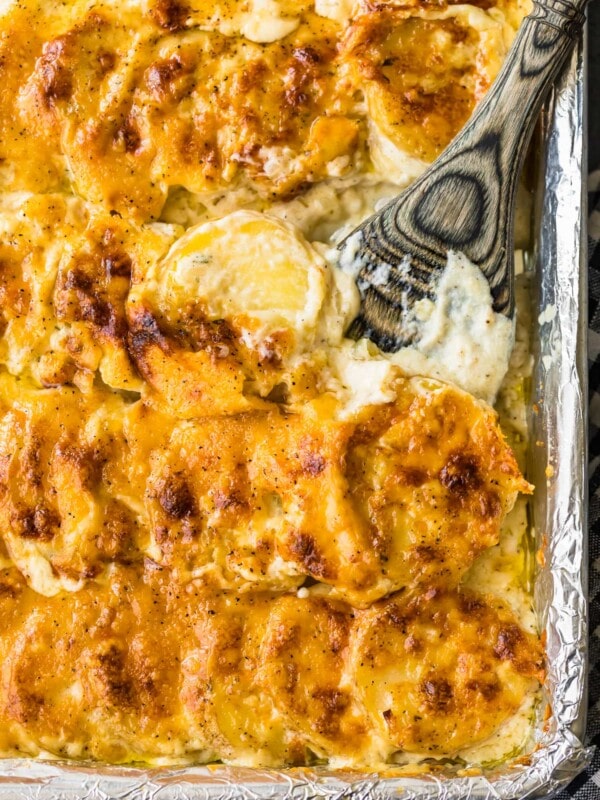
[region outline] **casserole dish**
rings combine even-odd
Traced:
[[[532,508],[533,526],[538,537],[540,569],[536,584],[536,603],[546,631],[549,671],[546,692],[551,711],[546,721],[540,718],[538,745],[533,755],[483,775],[445,774],[441,772],[418,778],[397,778],[304,769],[274,772],[217,766],[179,770],[150,770],[72,766],[57,762],[3,761],[0,779],[0,797],[30,796],[111,797],[132,794],[166,797],[208,797],[331,796],[383,797],[402,792],[404,797],[521,797],[548,793],[570,779],[585,762],[586,752],[580,742],[584,729],[586,609],[585,588],[585,305],[583,174],[584,60],[580,50],[548,105],[543,125],[544,159],[543,169],[544,199],[536,215],[536,247],[526,260],[533,282],[538,335],[534,337],[535,364],[532,391],[530,474],[538,489]]]

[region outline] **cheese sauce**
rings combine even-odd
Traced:
[[[488,6],[334,0],[132,0],[59,4],[7,1],[0,8],[0,547],[0,753],[160,765],[216,762],[277,768],[326,761],[333,766],[421,773],[432,760],[477,769],[495,765],[530,746],[545,662],[531,601],[532,559],[524,470],[529,355],[526,280],[518,284],[516,325],[492,311],[489,287],[477,267],[453,252],[436,288],[436,299],[416,305],[414,344],[390,356],[344,335],[360,304],[352,257],[339,261],[336,244],[424,169],[459,130],[495,76],[526,10],[521,0],[500,0]]]

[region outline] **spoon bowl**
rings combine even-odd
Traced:
[[[463,130],[440,156],[408,189],[363,223],[339,245],[341,261],[352,263],[361,295],[361,310],[346,332],[352,338],[368,337],[387,353],[411,344],[418,334],[411,311],[416,302],[424,298],[435,300],[437,284],[447,263],[449,250],[462,253],[482,271],[489,283],[494,310],[511,317],[514,310],[514,214],[518,182],[527,147],[545,97],[581,33],[587,0],[535,0],[533,12],[524,20],[498,77]]]

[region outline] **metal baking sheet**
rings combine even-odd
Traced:
[[[582,743],[585,727],[587,634],[586,461],[586,360],[585,139],[585,45],[581,44],[546,106],[542,126],[544,160],[536,232],[536,244],[528,263],[533,274],[535,311],[533,401],[530,423],[532,444],[529,475],[537,487],[531,518],[539,540],[541,569],[536,583],[535,600],[547,636],[548,678],[545,692],[551,714],[538,732],[536,749],[531,756],[486,775],[457,777],[442,773],[416,778],[401,778],[300,769],[284,771],[254,770],[221,766],[151,770],[67,764],[56,761],[8,760],[0,762],[0,800],[140,798],[150,800],[199,800],[203,798],[357,798],[371,800],[400,796],[406,800],[435,797],[441,800],[546,797],[568,782],[586,765],[590,755]]]

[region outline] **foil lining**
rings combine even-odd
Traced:
[[[547,636],[548,678],[545,690],[549,718],[539,720],[534,753],[485,775],[457,776],[438,772],[413,778],[345,773],[322,769],[277,771],[245,769],[227,766],[145,769],[74,765],[59,762],[13,759],[0,762],[0,800],[106,800],[136,798],[143,800],[195,800],[214,798],[244,800],[329,798],[375,800],[400,796],[403,800],[516,799],[547,797],[572,780],[588,763],[591,753],[582,743],[585,727],[587,649],[586,446],[586,354],[585,147],[585,49],[582,43],[546,106],[543,123],[544,162],[539,196],[544,198],[536,216],[537,243],[530,262],[535,288],[535,366],[532,389],[530,477],[538,488],[532,508],[532,521],[538,537],[541,565],[535,587],[536,605]]]

